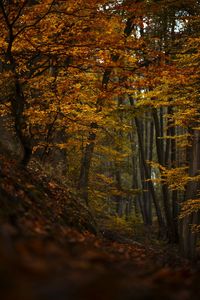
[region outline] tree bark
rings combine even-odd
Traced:
[[[170,242],[175,242],[176,240],[176,230],[174,226],[173,218],[172,217],[172,212],[169,197],[169,192],[168,187],[164,182],[161,187],[162,191],[162,195],[163,201],[164,211],[167,225],[168,237]],[[164,158],[165,156],[165,160],[167,156],[166,152],[164,157],[164,145],[162,136],[163,137],[164,136],[162,131],[163,131],[162,127],[163,129],[162,121],[160,123],[156,109],[153,109],[152,112],[155,126],[156,140],[156,146],[158,161],[161,166],[165,166]],[[161,179],[162,177],[162,170],[161,172]],[[161,118],[162,119],[162,115]]]
[[[15,36],[13,32],[13,27],[14,23],[9,20],[9,16],[6,11],[3,1],[0,1],[0,6],[5,23],[7,28],[8,34],[7,38],[8,40],[8,44],[5,55],[6,59],[7,68],[12,72],[13,80],[13,85],[14,89],[13,96],[11,100],[12,114],[14,118],[14,126],[17,137],[21,144],[23,151],[23,155],[21,161],[21,166],[27,166],[30,160],[32,153],[32,147],[31,138],[28,131],[27,124],[25,118],[24,113],[26,102],[23,92],[22,85],[19,76],[17,72],[17,65],[12,51],[13,43],[15,39]],[[27,4],[24,2],[24,6]]]
[[[141,160],[143,165],[144,170],[146,179],[148,183],[149,190],[150,190],[153,201],[155,208],[159,226],[161,234],[163,233],[163,230],[165,226],[164,221],[162,214],[162,212],[158,201],[156,195],[149,171],[149,169],[145,159],[143,142],[142,141],[141,131],[138,118],[136,117],[135,116],[135,121],[138,137],[138,142],[141,156]]]
[[[184,256],[191,259],[195,259],[196,255],[196,251],[197,233],[192,230],[192,225],[198,224],[199,220],[199,213],[194,212],[185,217],[182,222],[181,231],[180,241],[181,251]],[[199,175],[200,169],[200,130],[193,130],[192,141],[192,145],[189,151],[189,176],[192,177]],[[186,189],[185,200],[195,199],[199,198],[200,182],[196,180],[191,180],[187,185]]]

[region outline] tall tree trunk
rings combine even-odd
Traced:
[[[27,166],[31,158],[32,154],[32,145],[31,138],[30,134],[27,129],[27,124],[24,115],[25,104],[25,100],[20,82],[16,74],[15,77],[15,97],[11,100],[12,108],[12,113],[14,117],[14,121],[16,134],[21,144],[23,152],[23,157],[22,155],[21,163],[23,166]]]
[[[170,242],[175,242],[176,240],[176,234],[174,224],[172,217],[171,204],[170,205],[169,195],[169,191],[167,186],[164,182],[161,187],[162,191],[163,203],[165,216],[167,225],[168,237]],[[163,135],[163,127],[162,122],[163,124],[163,117],[161,113],[160,119],[161,117],[161,121],[159,121],[157,110],[153,108],[152,112],[155,126],[156,140],[156,146],[158,161],[160,165],[164,166],[164,157],[166,160],[166,152],[164,156],[164,150]],[[162,170],[161,172],[161,179],[162,177]]]
[[[132,186],[131,186],[133,190],[138,189],[140,189],[140,186],[139,181],[141,181],[141,175],[139,179],[139,175],[137,171],[141,164],[141,161],[140,156],[136,148],[136,145],[135,140],[136,136],[134,130],[134,120],[132,120],[132,133],[130,136],[130,140],[132,153],[131,157],[132,159]],[[143,221],[144,221],[144,213],[142,203],[141,195],[139,192],[138,194],[134,196],[135,214],[136,215],[138,215],[138,213],[141,213]],[[139,166],[136,159],[136,155],[139,156]]]
[[[196,249],[197,233],[193,232],[192,227],[192,225],[194,225],[198,223],[198,213],[192,213],[184,218],[182,222],[182,224],[180,240],[181,251],[184,256],[191,259],[194,259],[196,255]],[[192,177],[199,175],[200,169],[200,131],[198,130],[193,130],[192,141],[192,145],[189,151],[189,176]],[[187,185],[186,189],[185,200],[187,200],[199,198],[200,184],[200,182],[196,180],[190,180]]]
[[[116,198],[116,211],[119,217],[123,217],[124,207],[124,200],[121,194],[117,195],[116,194],[115,200]],[[119,168],[117,166],[116,173],[116,187],[119,192],[120,192],[121,188],[122,188],[121,177],[121,173]]]
[[[175,240],[173,241],[178,242],[179,237],[178,234],[178,215],[179,211],[178,198],[178,191],[173,189],[171,197],[172,201],[172,218],[174,231],[175,237],[174,235]],[[176,132],[174,121],[172,121],[170,125],[170,136],[172,137],[171,142],[171,158],[170,156],[171,164],[171,168],[175,168],[177,164],[177,151],[176,142],[175,138]],[[173,113],[173,110],[170,106],[168,111],[170,115],[171,114]]]
[[[31,158],[32,152],[32,146],[30,134],[29,134],[24,114],[25,107],[27,103],[26,102],[23,92],[22,85],[20,81],[19,75],[17,71],[17,65],[13,53],[12,49],[15,38],[15,36],[13,32],[13,28],[14,24],[9,20],[9,14],[7,14],[3,1],[0,1],[0,6],[5,23],[7,27],[8,34],[7,38],[8,42],[7,50],[6,48],[7,67],[12,73],[13,85],[14,89],[13,92],[13,96],[11,100],[12,114],[14,118],[14,126],[17,137],[21,144],[23,152],[23,156],[21,160],[21,165],[26,166]],[[26,5],[26,2],[23,4]]]
[[[144,147],[141,134],[141,130],[138,118],[136,117],[135,116],[135,121],[138,137],[138,142],[141,156],[141,160],[143,165],[144,170],[146,179],[148,183],[148,187],[151,193],[151,194],[155,208],[159,226],[161,235],[163,232],[163,230],[165,226],[160,205],[157,199],[153,184],[151,180],[151,176],[149,170],[149,168],[145,159],[144,148]]]
[[[89,133],[88,141],[87,145],[85,147],[84,152],[82,157],[80,173],[78,184],[78,190],[80,190],[81,194],[82,197],[86,204],[86,205],[90,204],[88,202],[88,197],[89,179],[89,175],[92,158],[95,144],[96,134],[92,132]],[[91,126],[92,128],[92,123]]]

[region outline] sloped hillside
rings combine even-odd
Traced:
[[[1,160],[2,161],[0,180],[0,189],[1,205],[0,220],[1,224],[8,222],[17,227],[19,231],[27,231],[27,234],[49,234],[55,225],[65,226],[68,225],[78,229],[81,231],[88,230],[94,233],[96,232],[95,221],[90,212],[84,205],[79,198],[72,194],[66,186],[62,185],[49,177],[40,169],[33,166],[34,164],[27,170],[17,167],[15,160],[7,160],[2,155]]]

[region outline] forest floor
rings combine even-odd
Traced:
[[[200,268],[197,261],[195,265],[179,257],[177,248],[170,245],[153,244],[149,242],[137,242],[132,239],[121,241],[109,240],[91,233],[93,227],[91,219],[88,225],[85,219],[89,220],[90,216],[80,216],[81,212],[76,212],[70,210],[75,201],[64,188],[44,175],[41,175],[40,170],[32,172],[17,169],[13,166],[13,162],[3,162],[0,173],[0,295],[2,300],[117,300],[141,300],[146,299],[179,300],[200,299],[200,289],[199,282]],[[74,227],[73,220],[78,225]]]

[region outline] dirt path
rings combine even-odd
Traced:
[[[1,231],[0,258],[1,265],[0,270],[0,287],[3,300],[98,300],[130,300],[134,299],[139,300],[146,299],[179,300],[200,299],[200,292],[198,275],[198,271],[193,271],[186,262],[180,262],[173,256],[170,258],[168,253],[160,250],[156,250],[137,243],[129,244],[120,244],[115,242],[103,241],[88,233],[82,234],[70,228],[62,228],[57,233],[56,239],[52,237],[39,234],[36,236],[18,236],[13,227],[7,224]]]

